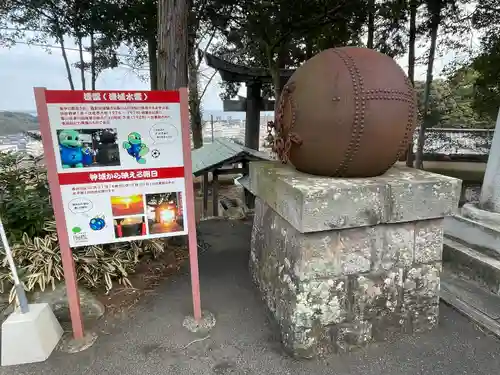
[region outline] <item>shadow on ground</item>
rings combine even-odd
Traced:
[[[199,225],[203,240],[211,245],[209,250],[200,255],[202,305],[216,315],[217,323],[209,338],[196,336],[182,328],[183,317],[191,311],[189,276],[185,275],[164,281],[159,287],[156,294],[147,298],[123,319],[104,327],[96,344],[85,352],[71,355],[56,352],[46,363],[0,369],[0,374],[33,375],[107,374],[118,375],[148,374],[157,375],[206,374],[223,375],[227,374],[242,375],[284,374],[387,375],[455,375],[462,374],[489,375],[497,373],[500,366],[500,342],[476,329],[469,321],[445,305],[441,305],[441,320],[439,328],[432,332],[414,337],[405,336],[394,343],[381,343],[348,355],[334,356],[326,360],[296,361],[282,354],[280,343],[268,324],[264,308],[251,282],[247,268],[250,237],[250,223],[207,220]]]

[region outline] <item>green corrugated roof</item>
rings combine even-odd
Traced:
[[[258,159],[267,160],[270,158],[265,154],[238,144],[227,139],[220,138],[213,141],[215,143],[207,144],[198,149],[192,150],[192,163],[193,175],[197,175],[216,166],[219,166],[230,160],[238,157],[247,156],[252,160]]]

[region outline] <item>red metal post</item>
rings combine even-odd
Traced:
[[[192,292],[194,317],[197,322],[202,318],[198,260],[198,249],[196,229],[195,203],[193,182],[191,150],[189,117],[188,98],[188,93],[186,88],[179,89],[180,95],[181,120],[182,132],[183,155],[185,176],[185,186],[187,217],[187,222],[189,246],[190,269],[191,277]]]

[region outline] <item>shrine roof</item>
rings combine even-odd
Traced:
[[[258,80],[264,83],[268,83],[272,82],[272,77],[266,68],[258,67],[249,67],[236,64],[227,61],[211,54],[205,52],[205,60],[207,65],[217,70],[224,81],[233,82],[249,82]],[[280,72],[281,77],[288,79],[294,72],[294,69],[281,69]]]
[[[192,172],[194,176],[198,176],[205,172],[213,171],[229,163],[236,163],[244,161],[266,160],[270,160],[269,156],[262,152],[257,151],[223,138],[219,138],[210,144],[206,144],[200,148],[192,151]]]

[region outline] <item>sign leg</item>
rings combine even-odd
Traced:
[[[82,339],[84,335],[83,322],[81,312],[75,267],[71,249],[69,245],[68,233],[65,226],[60,224],[65,222],[64,209],[61,191],[59,187],[57,168],[52,136],[50,125],[45,92],[46,88],[35,88],[34,91],[45,157],[49,185],[57,226],[57,231],[59,242],[64,274],[73,333],[75,339]]]
[[[65,280],[72,327],[74,339],[77,340],[82,339],[84,335],[83,321],[81,311],[80,301],[79,297],[76,273],[74,262],[71,251],[71,247],[67,246],[63,248],[61,243],[61,255]]]
[[[193,306],[193,312],[195,321],[199,322],[202,318],[200,288],[198,260],[198,249],[196,227],[195,206],[194,202],[195,200],[194,193],[192,167],[190,130],[188,100],[188,95],[186,87],[180,89],[182,134],[183,152],[185,178],[186,202],[189,247],[190,269],[192,290]]]

